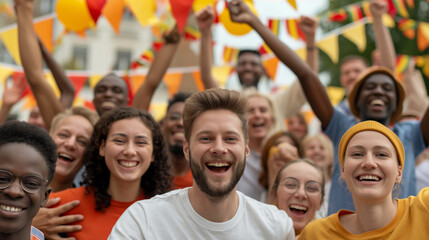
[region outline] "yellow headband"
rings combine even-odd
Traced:
[[[346,148],[351,138],[356,134],[363,131],[375,131],[380,133],[387,137],[393,145],[395,147],[398,158],[399,163],[403,171],[404,167],[405,155],[403,146],[400,140],[395,133],[385,126],[375,121],[364,121],[357,124],[352,127],[343,135],[339,144],[339,162],[341,167],[343,167],[344,157]]]

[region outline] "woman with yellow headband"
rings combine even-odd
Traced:
[[[397,200],[394,191],[400,183],[404,166],[404,151],[401,141],[390,129],[375,121],[364,121],[350,128],[343,136],[339,145],[339,161],[341,168],[341,175],[352,195],[356,211],[341,210],[337,213],[326,218],[315,221],[307,225],[298,239],[427,239],[429,235],[427,224],[429,220],[429,188],[423,189],[416,197],[412,196],[406,199]]]

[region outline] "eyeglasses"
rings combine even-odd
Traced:
[[[295,178],[289,177],[285,177],[287,178],[282,179],[280,183],[288,193],[293,194],[300,188],[300,182]],[[307,195],[318,195],[322,193],[322,185],[319,183],[315,181],[309,181],[305,183],[304,188]]]
[[[17,177],[21,180],[20,181],[21,185],[24,191],[28,193],[35,193],[42,188],[43,185],[48,183],[48,180],[41,177],[37,175],[32,174],[24,175],[20,175],[14,174],[6,170],[0,170],[0,190],[6,189],[6,188],[10,187],[16,176]]]

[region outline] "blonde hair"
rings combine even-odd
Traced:
[[[79,107],[73,107],[69,109],[64,110],[64,111],[59,113],[53,118],[50,129],[50,134],[52,134],[56,129],[61,121],[68,117],[73,116],[81,116],[88,120],[91,124],[93,126],[95,125],[99,118],[98,114],[95,112],[85,107],[81,107],[77,106]]]

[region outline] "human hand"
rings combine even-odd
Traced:
[[[5,82],[2,102],[3,100],[3,105],[6,106],[12,107],[14,105],[19,101],[27,86],[26,80],[24,76],[17,76],[19,77],[12,79],[12,84],[9,88]]]
[[[302,31],[307,37],[316,35],[315,34],[318,26],[318,23],[316,19],[311,17],[305,16],[301,16],[299,23],[299,26]]]
[[[173,29],[167,32],[164,32],[163,35],[164,42],[168,44],[177,44],[180,40],[181,36],[179,32],[178,33],[178,28],[176,24]]]
[[[211,27],[213,23],[214,19],[215,16],[214,11],[212,6],[208,6],[203,9],[194,14],[195,15],[197,22],[198,27],[200,31],[209,30],[210,30]]]
[[[286,161],[284,162],[288,162],[298,158],[298,151],[296,147],[289,143],[285,142],[283,142],[277,146],[277,152],[273,155],[275,159],[282,159]]]
[[[240,0],[233,0],[230,2],[228,2],[228,8],[230,13],[230,17],[233,22],[242,23],[246,23],[250,25],[251,23],[256,17],[244,1]]]
[[[381,18],[383,14],[387,12],[387,2],[382,0],[371,0],[370,3],[370,9],[371,13],[374,18]]]
[[[82,225],[68,225],[78,221],[84,220],[82,215],[73,215],[61,216],[63,214],[79,205],[81,203],[77,200],[52,208],[48,208],[60,203],[60,198],[56,198],[52,199],[49,199],[44,207],[42,207],[33,219],[32,224],[34,226],[43,232],[46,238],[52,240],[63,239],[67,239],[72,240],[75,238],[61,238],[57,233],[67,233],[74,232],[82,230]]]

